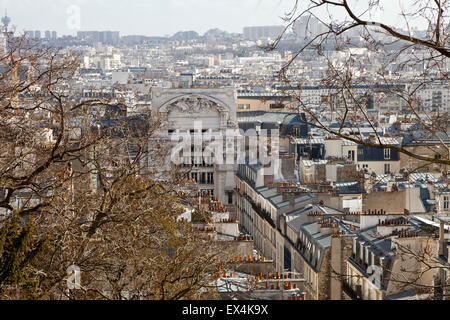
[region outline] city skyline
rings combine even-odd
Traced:
[[[1,0],[0,5],[2,17],[7,9],[8,16],[12,18],[11,27],[16,27],[16,31],[35,30],[55,30],[60,35],[76,35],[76,31],[101,30],[109,30],[120,31],[121,35],[133,35],[162,36],[171,35],[179,31],[195,31],[202,35],[210,29],[217,28],[230,32],[242,32],[243,27],[247,25],[263,25],[282,24],[280,17],[287,9],[287,1],[248,0],[241,1],[231,0],[221,3],[217,1],[193,0],[172,0],[166,1],[154,0],[150,2],[141,0],[134,0],[130,2],[97,0],[91,1],[80,0],[76,1],[56,0],[47,0],[36,3],[34,1],[22,0],[17,1]],[[78,26],[74,17],[77,13],[77,9],[80,15]],[[189,18],[194,13],[200,14],[200,19]],[[226,21],[235,16],[232,23]],[[249,11],[253,12],[253,17],[248,16]]]
[[[202,35],[209,30],[215,28],[234,33],[242,33],[244,27],[249,26],[280,25],[287,24],[280,18],[292,8],[293,1],[287,0],[229,0],[225,1],[207,0],[170,0],[166,1],[156,0],[149,1],[135,0],[125,2],[116,0],[107,1],[103,0],[46,0],[37,2],[28,0],[0,0],[0,6],[1,14],[7,11],[12,20],[11,27],[15,27],[18,32],[29,30],[55,30],[60,35],[76,35],[77,31],[104,30],[119,31],[121,35],[169,36],[181,31],[194,31]],[[383,15],[383,21],[392,22],[397,21],[387,1],[384,8],[388,13]],[[415,22],[416,27],[421,25]]]

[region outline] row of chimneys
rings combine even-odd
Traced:
[[[281,182],[277,183],[277,187],[281,188],[284,187],[302,187],[304,184],[310,185],[329,186],[333,185],[331,181],[315,182],[308,181],[303,184],[299,183],[289,182]]]
[[[378,219],[378,225],[381,226],[390,226],[395,225],[393,226],[409,225],[409,223],[407,219],[403,217],[401,217],[396,219],[392,219],[384,220]]]
[[[361,215],[361,212],[355,212],[351,211],[353,212],[347,212],[343,214],[345,215]]]
[[[250,236],[245,236],[241,234],[236,238],[236,241],[251,241],[252,239],[252,237]]]
[[[288,297],[289,302],[290,301],[305,300],[306,300],[306,294],[304,293],[302,293],[301,296],[299,296],[295,294],[294,294],[290,297]]]
[[[209,211],[215,212],[219,212],[223,213],[227,212],[227,207],[220,204],[221,205],[210,205],[209,207]]]
[[[407,238],[416,237],[418,236],[418,232],[415,232],[407,230],[394,230],[392,233],[392,235],[397,236],[400,238]]]
[[[258,256],[256,257],[249,254],[249,255],[242,257],[241,253],[240,255],[233,258],[231,262],[251,262],[249,263],[256,262],[265,262],[266,260],[266,258],[258,254]]]
[[[201,227],[197,227],[196,226],[195,231],[204,232],[216,232],[216,227],[205,227],[199,228]]]
[[[227,207],[225,205],[224,206],[220,200],[219,202],[217,198],[212,198],[211,196],[210,200],[209,209],[210,211],[219,212],[225,212],[227,211]]]
[[[344,235],[344,231],[340,230],[342,231],[335,232],[337,233],[332,233],[332,237],[335,238],[342,237],[340,236]]]
[[[336,223],[319,223],[319,226],[322,228],[337,228],[338,226],[338,224]]]
[[[334,219],[330,217],[325,217],[327,218],[324,218],[318,221],[319,224],[322,225],[330,225],[335,224],[334,226],[337,226]]]
[[[311,211],[309,212],[308,212],[307,216],[319,216],[324,215],[323,212],[315,211]]]
[[[288,275],[287,274],[283,275],[278,272],[277,272],[274,274],[270,272],[267,272],[267,274],[260,272],[255,277],[256,280],[258,281],[262,279],[267,280],[279,280],[288,279]]]
[[[283,290],[294,290],[298,289],[298,288],[297,284],[290,282],[284,282],[283,285]],[[266,290],[267,289],[275,290],[280,290],[281,288],[280,283],[278,282],[275,284],[270,285],[270,288],[267,280],[265,283]]]
[[[223,219],[219,221],[222,223],[236,223],[239,221],[235,218],[233,219]]]
[[[363,215],[385,215],[386,213],[386,211],[382,209],[380,210],[372,210],[364,211]]]

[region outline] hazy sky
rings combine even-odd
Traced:
[[[284,24],[280,17],[292,8],[293,0],[0,0],[0,14],[8,9],[8,14],[12,19],[12,25],[16,27],[18,31],[29,30],[55,30],[60,34],[76,34],[76,30],[105,30],[120,31],[121,35],[139,34],[146,35],[169,35],[181,30],[194,30],[201,34],[212,28],[217,28],[231,32],[242,32],[243,26]],[[390,21],[395,21],[395,17],[390,17]],[[389,19],[388,15],[384,16],[384,20]],[[388,5],[393,1],[389,0]]]

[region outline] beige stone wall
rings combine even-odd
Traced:
[[[393,263],[389,284],[387,290],[387,294],[391,294],[410,289],[415,288],[413,285],[408,285],[408,282],[418,285],[433,286],[434,282],[433,280],[434,270],[426,266],[426,264],[431,266],[435,265],[434,258],[438,253],[438,240],[425,237],[414,237],[412,238],[397,238],[395,241],[397,245],[397,258]],[[423,258],[425,262],[421,262]]]
[[[357,285],[361,286],[361,300],[383,300],[385,293],[384,291],[378,288],[367,278],[365,274],[363,274],[349,262],[347,262],[348,282],[352,289],[356,292],[356,287]]]
[[[358,180],[362,179],[363,174],[358,171],[355,164],[348,164],[341,167],[336,167],[336,181],[343,181]],[[327,181],[326,167],[330,164],[319,164],[313,166],[310,168],[304,168],[303,174],[304,174],[305,179],[303,180],[320,182]]]
[[[237,98],[236,101],[236,108],[237,112],[256,111],[282,112],[291,112],[295,111],[292,102],[285,101],[281,103],[285,104],[285,108],[270,108],[270,105],[280,103],[280,101],[276,100],[253,99]],[[239,105],[250,105],[250,109],[239,109]]]
[[[375,172],[375,173],[380,175],[385,174],[384,164],[389,164],[390,166],[390,172],[396,174],[400,172],[400,167],[401,169],[400,162],[402,161],[359,161],[357,162],[356,162],[360,169],[362,169],[364,165],[368,165],[368,169],[369,173]]]
[[[318,300],[329,300],[331,296],[331,251],[332,250],[328,249],[325,254],[323,263],[319,275],[318,288]]]
[[[333,237],[332,240],[331,256],[330,267],[330,299],[335,300],[340,300],[344,299],[342,284],[347,275],[347,268],[346,264],[347,259],[351,256],[352,252],[352,238],[348,237]]]
[[[433,163],[427,165],[427,163],[423,161],[409,156],[403,153],[400,153],[400,167],[406,168],[410,171],[416,170],[418,172],[424,172],[437,171],[439,172],[445,170],[449,170],[450,168],[446,165],[435,164]],[[440,150],[434,147],[424,146],[415,146],[413,147],[406,147],[404,148],[414,154],[434,158],[437,153]]]
[[[363,195],[363,211],[374,210],[379,210],[381,209],[386,210],[387,213],[404,213],[406,196],[405,195],[405,190],[399,190],[401,191],[389,192],[373,192]]]
[[[415,212],[417,213],[424,212],[424,208],[422,203],[420,199],[420,188],[411,188],[397,191],[389,192],[373,192],[363,195],[363,211],[374,210],[378,210],[382,209],[391,214],[404,214],[404,210],[407,209],[411,212]]]

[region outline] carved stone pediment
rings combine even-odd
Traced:
[[[230,111],[228,107],[223,103],[219,100],[209,97],[201,95],[195,94],[190,94],[179,97],[173,99],[163,104],[159,110],[160,113],[168,113],[172,110],[176,110],[188,113],[192,115],[196,113],[207,112],[213,110],[218,111],[222,124],[226,125],[230,119]]]
[[[184,112],[195,112],[208,111],[212,109],[219,109],[218,104],[212,101],[206,99],[202,97],[194,95],[192,95],[180,99],[170,104],[169,108],[176,108]]]
[[[160,112],[167,112],[171,110],[176,109],[183,112],[197,112],[213,110],[217,110],[222,113],[228,109],[226,107],[217,102],[202,96],[198,95],[187,95],[189,96],[184,96],[176,99],[167,103],[161,108]]]

